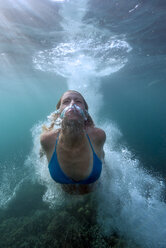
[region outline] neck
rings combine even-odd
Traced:
[[[86,135],[85,131],[84,126],[83,124],[77,121],[73,121],[69,120],[71,121],[66,121],[62,122],[62,128],[61,128],[59,140],[63,143],[63,147],[65,147],[69,149],[72,148],[80,147],[84,142],[85,137]]]

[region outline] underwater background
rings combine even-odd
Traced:
[[[166,110],[165,106],[166,92],[166,27],[166,5],[165,1],[119,0],[28,0],[0,1],[0,133],[0,247],[6,248],[41,247],[134,247],[166,248],[166,214],[165,191],[166,163]],[[89,105],[89,111],[97,126],[105,129],[107,140],[104,148],[106,165],[103,169],[100,189],[95,193],[83,197],[70,196],[62,192],[61,188],[53,182],[49,175],[45,158],[40,159],[39,153],[40,149],[39,137],[43,123],[50,125],[47,117],[54,111],[56,104],[63,93],[69,89],[75,89],[82,93]]]

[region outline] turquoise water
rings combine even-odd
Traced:
[[[0,207],[2,238],[0,245],[4,247],[68,247],[79,246],[74,240],[82,235],[81,243],[82,247],[109,247],[118,246],[166,248],[166,225],[165,180],[166,171],[165,166],[166,137],[165,132],[166,115],[165,102],[165,51],[165,11],[166,7],[162,1],[145,3],[137,0],[125,2],[121,1],[75,0],[57,1],[20,1],[10,1],[0,2],[1,14],[0,31],[1,35],[0,42],[0,114],[1,118],[0,127],[0,166],[1,170]],[[56,104],[63,92],[68,89],[76,89],[84,95],[88,103],[90,112],[97,126],[103,128],[107,135],[107,141],[105,146],[106,164],[101,177],[101,188],[91,197],[70,197],[62,192],[60,188],[49,177],[46,160],[39,158],[39,137],[42,123],[50,124],[47,118],[55,109]],[[66,229],[65,221],[73,223]],[[10,233],[6,242],[5,230]],[[95,244],[96,232],[98,238]],[[110,241],[113,235],[115,241]],[[69,235],[73,231],[75,236]],[[92,231],[87,232],[87,228]]]

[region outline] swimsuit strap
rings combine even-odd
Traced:
[[[55,147],[57,147],[57,144],[59,137],[60,132],[59,132],[56,139],[56,143]]]
[[[92,150],[94,154],[94,150],[92,144],[88,135],[89,134],[86,134],[89,141],[89,143],[92,149]]]

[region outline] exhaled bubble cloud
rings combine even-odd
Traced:
[[[78,70],[82,72],[87,72],[88,70],[90,74],[96,77],[101,77],[110,75],[112,73],[117,71],[123,67],[127,62],[127,55],[132,49],[130,45],[126,41],[114,38],[107,39],[99,34],[98,35],[99,37],[96,36],[91,38],[85,39],[74,39],[71,41],[65,43],[63,42],[59,44],[53,48],[42,51],[36,53],[33,59],[34,65],[35,63],[35,68],[43,71],[47,71],[54,72],[62,76],[67,78],[71,76],[74,72]]]

